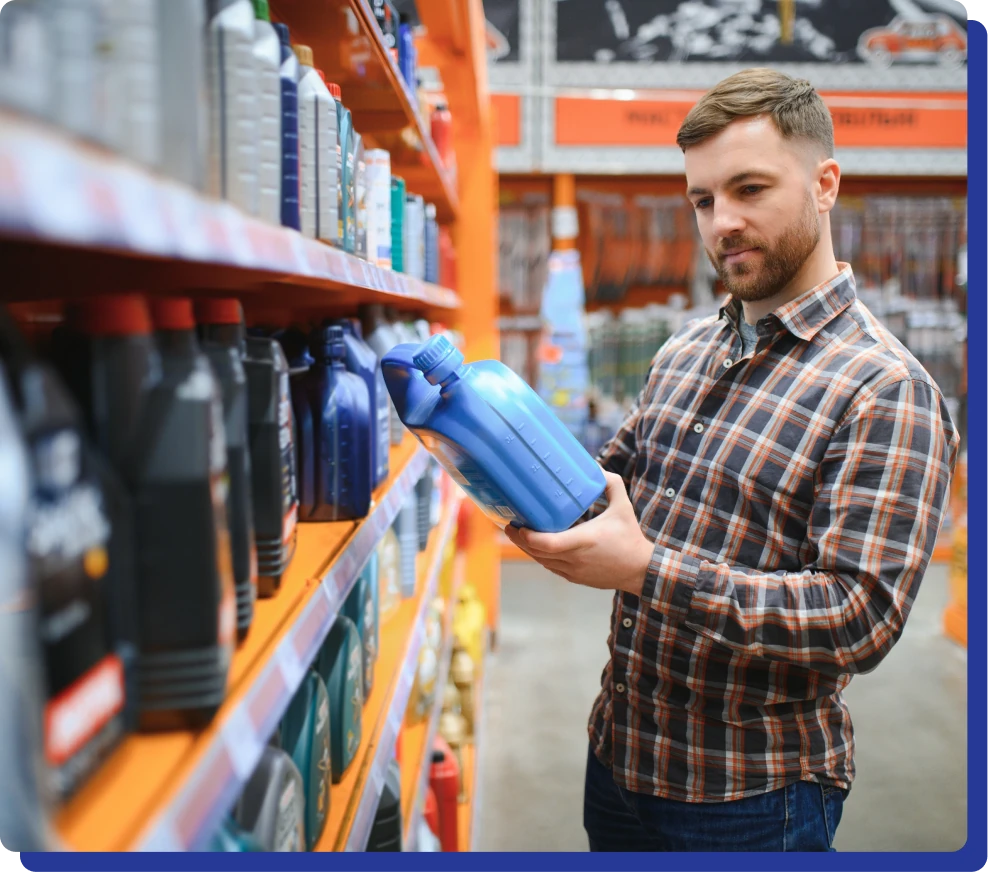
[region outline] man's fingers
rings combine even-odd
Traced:
[[[520,540],[525,543],[526,550],[532,550],[550,556],[559,555],[583,548],[587,543],[587,538],[584,530],[585,524],[570,530],[559,533],[541,533],[526,529],[520,530]]]
[[[609,507],[617,501],[629,501],[625,484],[621,476],[608,472],[604,472],[606,483],[604,494],[607,500]]]

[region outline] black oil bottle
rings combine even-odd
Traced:
[[[110,471],[99,461],[85,438],[78,410],[52,369],[33,355],[10,318],[0,310],[0,357],[4,362],[27,448],[32,475],[32,495],[28,515],[27,549],[40,608],[38,634],[47,687],[43,735],[47,777],[52,795],[62,800],[71,795],[123,737],[125,726],[125,664],[133,668],[132,651],[109,635],[105,612],[112,592],[104,588],[109,577],[112,522],[102,485]]]
[[[248,389],[244,360],[246,349],[241,307],[236,299],[202,299],[196,303],[196,317],[202,349],[208,357],[221,387],[224,413],[224,426],[229,482],[226,505],[230,534],[233,570],[237,607],[237,629],[240,640],[245,638],[251,624],[257,592],[257,559],[252,502],[252,466],[249,443]]]
[[[8,851],[41,851],[54,849],[52,829],[49,825],[50,796],[44,775],[42,728],[43,721],[44,681],[37,636],[38,620],[37,598],[32,594],[32,581],[26,546],[30,488],[28,453],[16,421],[16,411],[6,382],[4,361],[0,360],[0,467],[3,471],[3,486],[0,490],[0,615],[0,696],[4,701],[0,708],[0,781],[3,785],[4,798],[0,805],[0,841]]]
[[[247,335],[245,364],[248,388],[249,438],[252,468],[252,489],[258,570],[258,596],[271,597],[279,590],[282,578],[295,552],[298,514],[298,490],[296,470],[295,428],[292,410],[288,363],[278,342],[265,335]]]
[[[206,724],[223,702],[236,632],[236,612],[229,533],[226,517],[227,474],[222,398],[208,360],[197,343],[191,300],[166,298],[154,300],[151,307],[163,376],[151,393],[134,457],[135,480],[142,485],[135,499],[139,550],[141,641],[140,677],[142,728],[191,729]]]

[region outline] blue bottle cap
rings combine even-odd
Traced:
[[[273,26],[278,34],[281,45],[289,48],[291,44],[290,32],[286,24],[279,22],[274,22]]]
[[[463,362],[463,356],[444,335],[438,334],[424,343],[413,356],[412,362],[415,367],[424,373],[427,380],[434,385],[439,384],[457,369]]]
[[[344,360],[346,356],[346,347],[344,343],[344,332],[342,327],[337,325],[323,328],[322,335],[322,343],[325,354],[332,360]]]

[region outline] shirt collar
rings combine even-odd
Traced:
[[[806,341],[813,339],[818,332],[851,304],[856,298],[856,285],[850,264],[838,263],[839,271],[833,278],[772,312],[769,317],[776,319],[795,336]],[[720,310],[720,317],[726,317],[737,326],[743,316],[741,302],[732,296]]]

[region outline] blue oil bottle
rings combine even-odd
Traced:
[[[441,334],[421,345],[403,344],[395,347],[381,360],[385,381],[401,420],[489,518],[500,525],[511,524],[544,532],[557,532],[569,528],[601,495],[605,486],[604,473],[576,439],[523,380],[501,362],[490,360],[464,364],[462,354]]]

